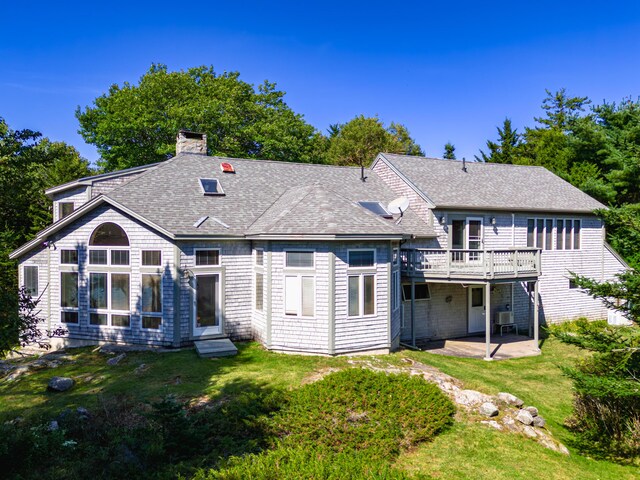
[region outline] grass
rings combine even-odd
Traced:
[[[518,435],[497,432],[485,426],[462,419],[434,439],[400,455],[395,466],[411,475],[419,473],[431,478],[462,479],[490,478],[495,479],[539,478],[625,479],[638,478],[638,467],[618,465],[607,461],[591,459],[581,455],[572,447],[573,435],[563,424],[572,411],[572,388],[570,380],[563,376],[558,366],[571,363],[583,355],[579,350],[549,338],[542,347],[543,355],[515,360],[488,362],[481,360],[447,357],[421,352],[405,351],[377,358],[381,362],[401,363],[401,357],[407,357],[434,366],[464,382],[466,388],[476,389],[492,395],[505,390],[539,408],[554,436],[570,448],[571,456],[567,457],[542,447],[533,441]],[[106,355],[93,352],[90,348],[70,351],[78,361],[25,375],[15,382],[0,382],[0,423],[21,416],[27,418],[53,418],[66,408],[85,407],[90,410],[101,405],[101,398],[125,395],[138,402],[153,402],[172,394],[184,400],[204,397],[218,399],[252,389],[290,389],[299,387],[304,379],[319,371],[348,366],[348,359],[275,354],[264,351],[258,344],[239,344],[239,354],[235,357],[215,360],[198,358],[194,351],[188,350],[172,353],[130,353],[116,366],[106,366]],[[46,383],[53,375],[74,377],[77,382],[73,389],[63,395],[46,392]],[[135,373],[141,363],[149,366],[143,373]]]

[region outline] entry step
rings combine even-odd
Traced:
[[[237,347],[227,337],[222,339],[216,339],[195,341],[194,343],[199,356],[204,358],[217,357],[232,356],[237,354]]]

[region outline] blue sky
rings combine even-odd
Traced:
[[[356,2],[327,0],[322,2],[161,2],[13,2],[3,4],[0,34],[0,113],[13,129],[32,128],[55,140],[67,141],[93,162],[98,153],[77,134],[76,107],[88,105],[113,83],[136,82],[152,63],[165,63],[172,71],[199,65],[213,65],[217,71],[239,71],[243,80],[256,84],[268,79],[287,92],[286,101],[311,124],[325,132],[329,124],[347,121],[358,114],[377,115],[387,124],[393,121],[404,123],[429,156],[441,156],[446,141],[455,143],[458,157],[472,158],[496,132],[495,128],[508,115],[519,128],[533,123],[533,117],[539,115],[545,89],[567,88],[570,94],[588,96],[596,102],[640,96],[640,1],[599,2],[536,1],[532,2]]]

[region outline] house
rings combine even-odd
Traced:
[[[259,340],[269,350],[330,355],[363,352],[387,352],[406,342],[482,334],[488,343],[496,322],[514,325],[537,338],[539,321],[550,323],[580,317],[605,318],[606,308],[570,283],[569,271],[607,280],[626,266],[605,242],[603,224],[593,213],[601,204],[543,168],[459,162],[380,153],[369,169],[206,156],[205,135],[182,131],[178,135],[177,156],[165,162],[82,179],[47,190],[54,203],[54,223],[11,255],[19,260],[19,279],[34,295],[40,297],[44,328],[64,326],[68,331],[66,342],[116,342],[177,347],[205,339]]]

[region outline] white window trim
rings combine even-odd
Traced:
[[[357,248],[355,249],[348,249],[347,254],[347,266],[349,271],[375,270],[377,265],[377,249],[373,248]],[[355,267],[350,265],[350,258],[351,252],[364,252],[362,251],[373,252],[373,265],[369,266],[365,266]]]
[[[347,277],[347,318],[369,318],[376,317],[378,312],[377,305],[378,296],[377,295],[377,274],[371,271],[367,272],[348,273]],[[359,277],[359,282],[358,315],[349,315],[349,307],[348,278],[351,277]],[[374,312],[371,314],[364,314],[364,305],[365,301],[364,288],[364,276],[373,276],[373,281],[374,285],[373,290],[373,296]],[[361,269],[352,269],[356,271]]]
[[[122,330],[130,330],[132,327],[132,321],[133,313],[131,307],[131,302],[132,298],[131,291],[131,271],[89,271],[88,274],[87,290],[88,294],[88,326],[91,328],[112,328]],[[127,274],[129,277],[129,311],[111,309],[112,298],[111,291],[111,278],[112,274]],[[106,286],[106,292],[107,308],[100,308],[98,309],[90,307],[91,297],[91,290],[90,275],[92,274],[105,274],[107,279]],[[125,315],[129,316],[129,327],[117,326],[112,324],[112,315]],[[97,325],[91,324],[91,313],[98,314],[107,314],[107,325]]]
[[[25,267],[36,268],[36,274],[37,288],[35,294],[32,294],[32,298],[35,299],[39,298],[41,288],[40,287],[40,281],[39,277],[40,273],[40,269],[38,265],[30,264],[25,264],[21,266],[21,270],[20,285],[26,288],[25,282],[26,280],[25,271],[24,273]]]
[[[59,272],[59,279],[60,283],[59,292],[58,298],[59,298],[58,304],[60,313],[60,323],[65,325],[80,326],[80,316],[79,312],[80,300],[80,290],[79,286],[80,280],[80,273],[76,270],[64,270]],[[77,294],[76,298],[78,306],[77,308],[69,307],[64,307],[61,305],[62,301],[62,274],[75,273],[77,276],[77,282],[76,286]],[[78,321],[74,323],[68,323],[62,321],[62,313],[65,312],[78,313]]]
[[[222,266],[222,261],[221,248],[195,248],[193,255],[193,267],[199,269],[214,268],[218,268]],[[197,265],[197,253],[202,251],[218,251],[218,263],[209,265]]]
[[[316,265],[316,250],[308,248],[289,248],[284,251],[284,261],[283,263],[285,271],[315,271]],[[311,267],[303,267],[287,266],[287,252],[307,252],[312,254],[313,264]]]
[[[198,178],[198,184],[203,195],[208,196],[221,196],[225,195],[222,185],[220,180],[216,178]],[[217,187],[217,189],[215,193],[211,192],[206,192],[203,186],[202,181],[216,181]]]
[[[253,275],[253,289],[252,287],[253,295],[253,305],[254,311],[260,313],[264,313],[265,309],[265,303],[264,299],[265,295],[265,280],[266,276],[264,270],[256,270]],[[257,308],[257,298],[258,300],[257,291],[257,276],[259,274],[263,276],[262,309]]]
[[[423,282],[426,283],[429,296],[426,298],[415,299],[414,302],[426,302],[431,301],[431,290],[428,282]],[[405,300],[404,297],[404,286],[409,286],[412,284],[408,283],[401,283],[400,289],[401,301],[411,302],[410,298]],[[418,283],[415,284],[418,285]]]
[[[283,311],[283,315],[287,318],[300,318],[311,319],[316,318],[317,309],[316,274],[298,273],[285,273],[283,277],[283,288],[284,292]],[[298,279],[299,289],[300,289],[299,293],[297,309],[296,313],[287,313],[287,304],[286,297],[287,293],[286,286],[286,277],[293,277]],[[302,315],[303,305],[303,289],[302,278],[312,278],[313,282],[313,293],[312,297],[313,303],[313,310],[314,314],[310,316],[306,315]]]
[[[157,269],[162,267],[163,261],[163,250],[160,248],[144,248],[139,250],[140,268],[143,269]],[[157,265],[143,265],[143,256],[144,252],[160,252],[160,263]]]
[[[199,271],[194,276],[194,281],[190,288],[191,290],[192,317],[190,321],[191,335],[195,337],[203,335],[216,335],[224,332],[224,321],[222,313],[223,309],[222,284],[223,274],[219,271]],[[217,328],[211,327],[196,327],[197,311],[197,285],[199,276],[218,276],[217,282],[216,297],[218,300],[216,304],[215,314],[219,321],[219,324]],[[215,330],[215,332],[206,333],[206,329]],[[209,268],[213,266],[205,266]]]
[[[255,267],[262,268],[264,267],[264,249],[262,248],[254,248],[253,253],[253,264]],[[262,252],[262,264],[258,264],[257,262],[258,256],[258,252]]]
[[[59,264],[62,266],[78,266],[80,262],[79,250],[76,248],[66,248],[62,247],[60,248],[59,257]],[[77,262],[75,263],[63,263],[62,260],[62,252],[64,251],[74,251],[76,252]]]
[[[396,289],[395,294],[396,299],[394,308],[392,308],[392,312],[395,312],[401,308],[402,298],[402,293],[401,291],[402,287],[401,278],[401,274],[399,270],[392,270],[391,281],[396,285]],[[390,292],[394,289],[390,288],[389,290]],[[397,276],[397,281],[395,280]]]
[[[143,271],[140,275],[140,326],[141,330],[145,331],[154,332],[159,332],[163,331],[165,322],[164,323],[164,318],[163,311],[157,312],[144,312],[142,308],[142,301],[143,279],[143,275],[152,275],[160,277],[160,298],[162,309],[164,311],[164,277],[159,271],[158,273],[152,272],[145,272]],[[161,319],[160,327],[156,329],[154,328],[145,328],[143,325],[143,317],[160,317]],[[151,266],[144,266],[147,267],[153,267]]]

